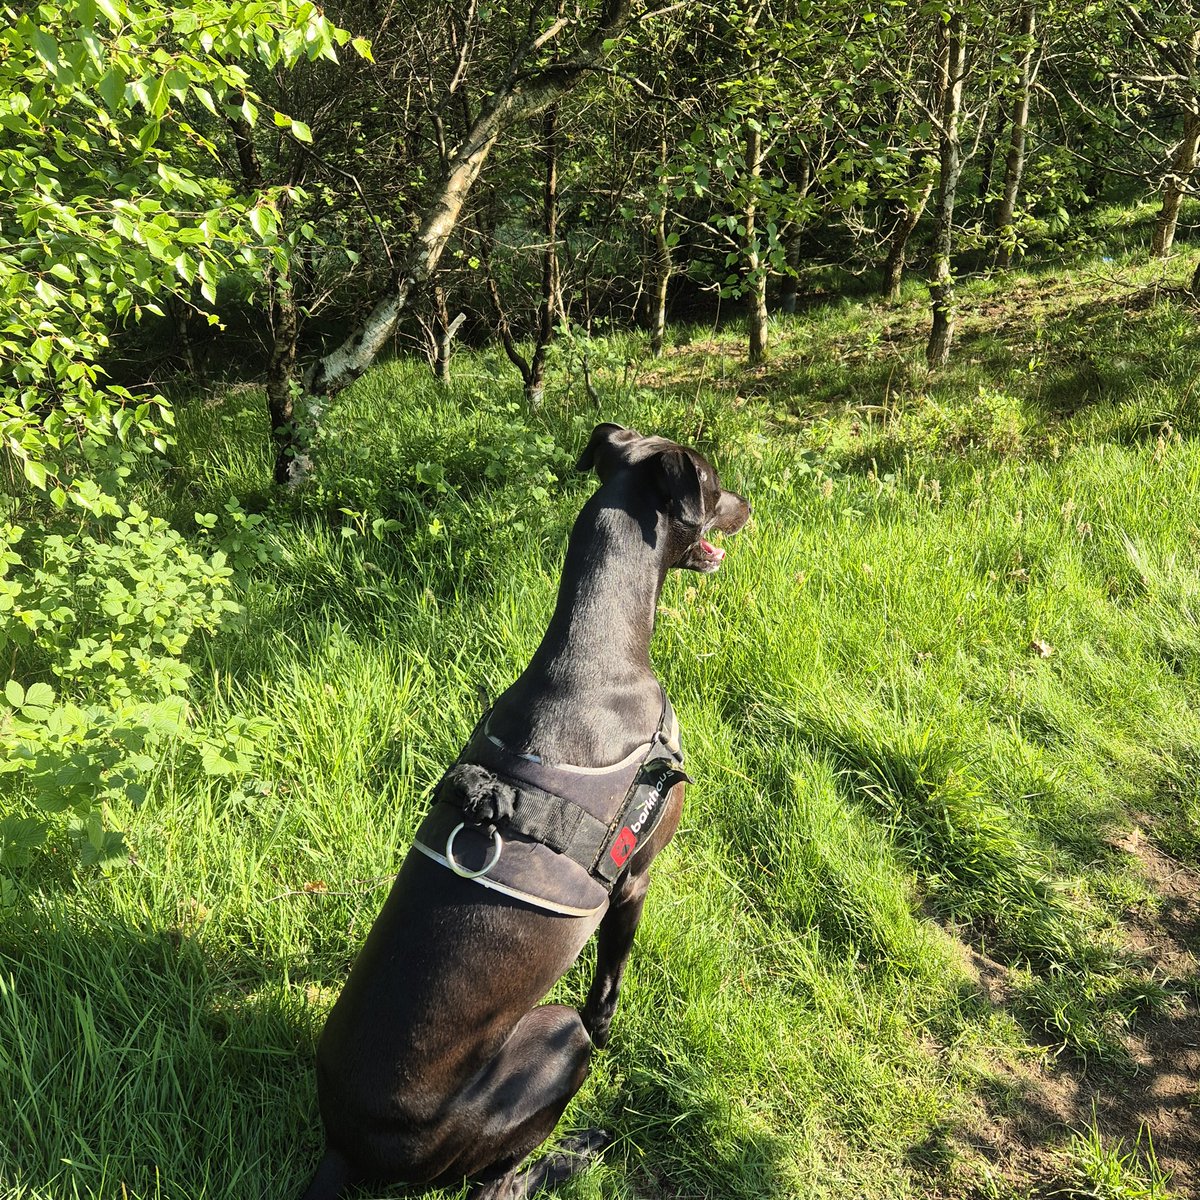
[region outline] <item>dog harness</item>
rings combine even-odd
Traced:
[[[434,790],[434,805],[417,832],[414,849],[467,879],[489,889],[557,914],[592,917],[601,911],[637,847],[653,832],[666,808],[666,795],[677,782],[691,780],[682,770],[683,757],[677,719],[664,690],[660,722],[651,740],[611,767],[589,768],[549,763],[511,751],[488,731],[489,709],[480,720],[462,753]],[[484,820],[473,810],[481,792],[492,802],[482,806],[500,813]]]

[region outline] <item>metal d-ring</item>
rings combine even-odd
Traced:
[[[494,850],[490,859],[481,869],[473,871],[467,870],[456,861],[453,854],[453,845],[455,837],[465,826],[465,821],[457,825],[448,836],[445,847],[445,857],[449,866],[455,873],[464,878],[471,879],[479,878],[489,873],[499,860],[502,851],[503,843],[500,833],[493,826],[489,831],[491,836],[494,840]]]

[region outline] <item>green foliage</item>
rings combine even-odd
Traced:
[[[239,606],[231,595],[232,571],[220,549],[208,557],[194,551],[179,533],[135,503],[125,511],[108,499],[105,518],[37,536],[9,523],[0,528],[0,649],[31,683],[8,679],[0,712],[0,774],[6,775],[6,806],[0,813],[0,867],[9,872],[25,868],[49,831],[66,827],[84,866],[109,866],[124,856],[123,838],[107,826],[106,815],[114,806],[139,805],[147,795],[149,776],[177,746],[195,754],[206,774],[243,776],[250,768],[263,721],[233,716],[211,733],[191,726],[185,697],[192,671],[182,658],[196,633],[211,633]],[[38,676],[57,677],[59,693]]]
[[[1082,1089],[1129,1086],[1129,1034],[1178,1009],[1179,985],[1133,954],[1124,934],[1130,904],[1144,933],[1152,888],[1134,859],[1109,844],[1130,811],[1194,819],[1200,673],[1197,418],[1187,393],[1198,335],[1189,309],[1129,301],[1161,274],[1120,266],[1126,290],[1104,303],[1109,264],[1049,281],[1023,272],[962,288],[967,356],[933,381],[923,367],[919,298],[899,306],[843,301],[809,309],[784,326],[769,378],[743,370],[739,330],[676,328],[669,356],[651,361],[631,334],[587,347],[606,407],[598,414],[570,374],[551,376],[543,409],[531,413],[498,352],[465,352],[448,389],[403,357],[371,371],[330,407],[315,486],[297,502],[260,506],[270,468],[241,390],[180,409],[181,475],[174,496],[190,548],[205,560],[237,542],[243,616],[189,641],[188,731],[147,747],[149,801],[108,800],[139,866],[101,879],[79,871],[67,895],[44,882],[71,852],[65,812],[40,844],[32,804],[4,825],[29,865],[9,873],[10,908],[0,913],[0,1087],[0,1167],[33,1200],[107,1196],[117,1178],[137,1200],[195,1198],[197,1159],[222,1163],[221,1194],[255,1197],[279,1185],[298,1190],[319,1154],[311,1043],[441,774],[479,716],[478,687],[495,695],[530,658],[554,600],[567,528],[596,482],[569,469],[598,418],[699,443],[755,512],[713,579],[672,573],[663,591],[652,656],[680,714],[694,784],[677,838],[659,861],[613,1035],[565,1122],[613,1129],[617,1143],[569,1194],[785,1197],[1028,1194],[1023,1140],[999,1179],[969,1133],[982,1118],[1001,1139],[1032,1058],[1096,1072]],[[579,1004],[590,974],[586,961],[555,989],[554,1000]],[[1056,1145],[1060,1176],[1042,1190],[1089,1189]],[[994,984],[986,994],[963,965],[986,957]],[[1172,850],[1194,866],[1197,841],[1181,825]],[[23,673],[23,705],[47,701]],[[187,1116],[199,1102],[211,1116],[199,1133]],[[113,516],[87,526],[104,542]]]
[[[15,458],[31,486],[42,489],[80,455],[94,467],[164,446],[171,420],[161,397],[140,397],[106,380],[102,362],[114,325],[156,312],[167,293],[190,305],[194,291],[211,306],[220,280],[232,270],[269,262],[275,237],[274,196],[242,196],[224,176],[218,142],[229,119],[253,125],[258,113],[251,72],[335,55],[334,45],[350,36],[332,26],[310,0],[230,4],[215,0],[178,7],[152,0],[44,0],[32,6],[0,5],[0,213],[5,214],[0,242],[0,452]]]
[[[1067,1148],[1072,1185],[1062,1192],[1070,1200],[1175,1200],[1180,1194],[1171,1187],[1169,1175],[1159,1165],[1151,1136],[1140,1131],[1132,1148],[1127,1149],[1124,1140],[1104,1138],[1094,1120],[1085,1130],[1074,1134]]]
[[[268,518],[262,514],[246,511],[234,496],[226,501],[220,514],[206,513],[193,513],[196,525],[208,535],[207,540],[215,547],[222,566],[227,562],[234,578],[244,581],[257,569],[278,558],[278,554],[269,539],[264,537],[269,525]]]
[[[84,866],[109,866],[126,855],[122,834],[105,827],[104,812],[116,800],[138,803],[146,796],[145,777],[158,761],[153,752],[185,730],[185,707],[182,698],[170,697],[155,703],[118,701],[105,705],[81,705],[58,702],[50,686],[36,683],[26,691],[14,680],[8,681],[0,711],[0,772],[9,795],[26,801],[22,808],[0,815],[0,867],[8,872],[28,866],[34,850],[41,846],[54,823],[46,818],[51,814],[68,814],[72,819],[70,830]]]
[[[238,606],[232,598],[233,576],[259,560],[254,517],[227,505],[221,535],[231,553],[198,554],[176,530],[138,504],[117,501],[139,458],[165,450],[174,418],[163,397],[132,392],[109,381],[103,365],[115,330],[173,298],[186,307],[212,310],[220,283],[236,272],[244,278],[281,261],[279,193],[249,194],[223,164],[231,127],[248,137],[262,106],[255,77],[336,56],[351,36],[330,23],[310,0],[202,1],[181,7],[154,0],[44,0],[31,6],[0,5],[0,459],[18,466],[22,486],[45,497],[20,503],[40,526],[33,534],[11,520],[0,526],[0,650],[9,680],[0,724],[0,760],[7,778],[1,819],[4,871],[22,868],[65,814],[84,865],[106,865],[123,855],[121,836],[105,826],[110,808],[143,800],[151,773],[178,747],[194,749],[204,772],[236,776],[248,770],[262,722],[234,716],[208,739],[188,721],[186,648],[196,632],[212,633]],[[275,109],[272,124],[300,142],[313,140],[307,124]],[[357,38],[354,50],[369,57],[369,46]]]
[[[215,631],[223,615],[239,607],[228,595],[232,574],[221,551],[208,560],[191,550],[182,536],[134,503],[100,538],[81,529],[71,533],[52,533],[32,540],[25,561],[16,552],[27,531],[11,525],[0,527],[0,546],[6,547],[0,580],[4,618],[0,628],[0,650],[18,651],[27,670],[36,673],[47,670],[80,691],[123,697],[183,691],[190,672],[181,659],[189,639],[197,630]]]

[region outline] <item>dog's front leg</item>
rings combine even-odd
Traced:
[[[618,1000],[621,983],[640,921],[650,881],[649,868],[653,859],[674,835],[682,813],[684,783],[675,786],[668,795],[667,806],[658,827],[635,853],[628,871],[612,894],[609,908],[599,927],[595,975],[581,1014],[584,1025],[596,1048],[606,1047]]]
[[[598,931],[596,972],[580,1017],[594,1045],[598,1048],[606,1047],[618,999],[621,983],[641,917],[650,879],[648,870],[636,875],[627,875],[614,893]]]

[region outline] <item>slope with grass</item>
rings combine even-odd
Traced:
[[[778,353],[755,372],[742,365],[739,330],[682,330],[659,361],[634,338],[609,340],[603,414],[560,372],[540,414],[529,413],[496,353],[460,355],[448,390],[407,361],[375,369],[330,411],[319,483],[299,505],[272,505],[252,534],[242,613],[196,658],[198,722],[248,712],[272,723],[250,774],[213,778],[182,762],[161,772],[141,809],[122,813],[135,861],[106,877],[54,877],[0,917],[0,1193],[14,1199],[288,1196],[297,1193],[318,1153],[312,1042],[420,817],[429,788],[474,724],[480,689],[495,694],[529,657],[552,605],[566,529],[593,484],[569,469],[594,421],[611,418],[701,446],[756,510],[716,577],[672,576],[663,597],[653,654],[684,725],[692,787],[682,830],[660,863],[612,1041],[566,1119],[616,1132],[603,1162],[564,1191],[570,1197],[1015,1196],[1116,1171],[1117,1186],[1172,1168],[1178,1193],[1200,1187],[1186,1095],[1165,1141],[1059,1109],[1037,1120],[1038,1090],[1068,1078],[1103,1096],[1143,1087],[1136,1035],[1195,1019],[1198,981],[1187,933],[1167,973],[1130,920],[1151,928],[1164,894],[1121,840],[1135,824],[1186,874],[1200,864],[1200,508],[1197,311],[1171,290],[1188,265],[1137,267],[1131,259],[981,281],[965,288],[958,361],[934,376],[922,367],[924,300],[916,289],[893,309],[863,299],[816,303],[778,328]],[[233,497],[259,508],[271,478],[257,396],[236,390],[183,406],[177,471],[146,483],[184,524]],[[561,999],[581,1000],[589,977],[585,961],[557,989]]]

